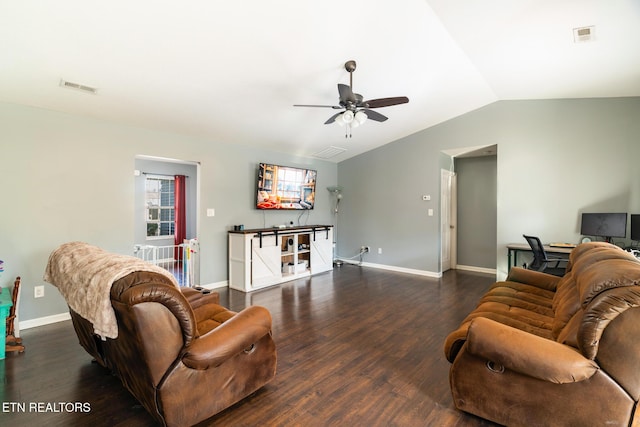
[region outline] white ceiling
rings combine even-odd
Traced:
[[[117,0],[107,1],[85,0],[0,0],[0,102],[16,103],[104,119],[115,122],[204,137],[209,140],[260,147],[307,156],[334,145],[348,150],[330,160],[340,161],[493,102],[508,99],[640,96],[640,0],[362,0],[340,1],[262,0],[220,1]],[[367,99],[408,95],[410,103],[376,110],[390,118],[384,124],[370,121],[353,131],[353,137],[345,140],[343,127],[322,124],[335,111],[330,109],[293,107],[293,104],[337,104],[337,84],[350,82],[343,63],[352,58],[357,61],[353,88]],[[595,42],[573,43],[573,28],[595,25]],[[61,79],[99,88],[95,95],[60,87]]]

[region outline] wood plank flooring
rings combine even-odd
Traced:
[[[448,382],[449,365],[443,354],[443,340],[475,306],[480,297],[495,279],[486,274],[450,270],[439,280],[412,275],[347,265],[334,271],[248,294],[232,290],[221,289],[221,304],[237,311],[249,305],[262,305],[269,309],[273,318],[273,331],[278,353],[278,367],[275,379],[251,396],[204,422],[199,426],[456,426],[461,427],[494,426],[489,422],[454,409]],[[26,352],[22,354],[10,354],[0,363],[1,387],[0,425],[23,426],[154,426],[154,421],[113,375],[92,361],[78,343],[70,321],[22,331]],[[68,412],[65,403],[82,404],[81,411]]]

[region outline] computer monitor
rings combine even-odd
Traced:
[[[600,237],[604,237],[606,241],[611,241],[611,238],[617,237],[622,238],[626,237],[627,213],[582,213],[581,230],[581,234],[587,236]]]
[[[640,214],[631,214],[630,217],[630,236],[631,240],[638,241],[640,241]]]

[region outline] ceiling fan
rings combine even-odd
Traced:
[[[365,101],[362,95],[353,92],[353,73],[356,68],[356,61],[350,60],[345,63],[345,69],[350,73],[350,84],[348,85],[338,83],[339,105],[321,105],[295,104],[296,107],[313,107],[330,108],[343,110],[331,116],[324,124],[337,123],[342,126],[346,126],[346,130],[345,137],[351,137],[351,129],[363,124],[368,119],[380,122],[386,121],[388,117],[370,109],[390,106],[407,103],[410,101],[406,96],[374,99]]]

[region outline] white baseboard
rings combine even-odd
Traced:
[[[224,281],[216,282],[208,284],[202,284],[198,286],[200,286],[206,289],[213,290],[211,289],[223,288],[228,287],[228,279]]]
[[[71,318],[69,312],[62,313],[43,317],[42,317],[18,322],[20,330],[23,330],[46,325],[63,321],[70,320]]]
[[[386,270],[411,274],[434,278],[442,278],[442,273],[401,267],[373,263],[363,262],[361,263],[357,261],[345,259],[339,259],[342,261],[349,264],[360,265],[364,267],[374,268]]]
[[[461,270],[475,272],[491,274],[495,275],[497,274],[497,270],[495,269],[480,267],[461,265],[456,265],[454,269]]]
[[[434,272],[422,270],[412,269],[388,265],[364,262],[360,263],[359,261],[346,259],[339,259],[345,263],[364,266],[364,267],[375,268],[392,271],[418,275],[434,278],[442,278],[442,272]],[[455,269],[467,271],[491,274],[496,275],[498,271],[495,269],[462,265],[456,265]]]
[[[18,321],[19,330],[23,330],[47,325],[71,319],[69,312],[62,313],[48,316],[22,321]],[[207,284],[199,285],[204,288],[211,289],[224,288],[228,286],[228,281],[223,281]]]

